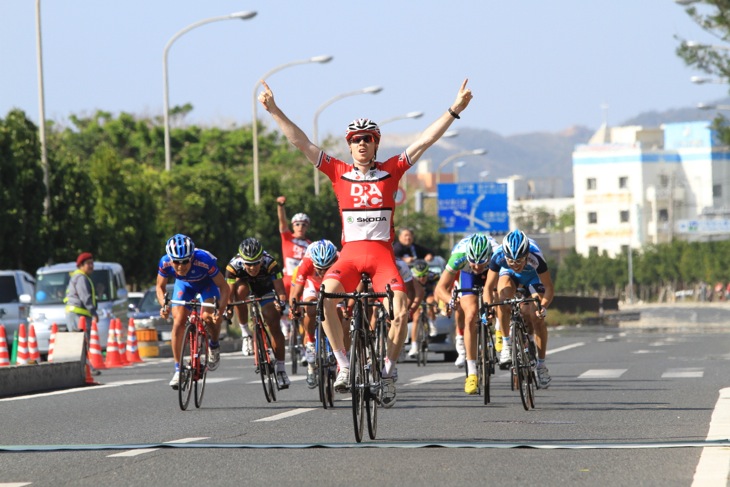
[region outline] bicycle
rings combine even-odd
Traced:
[[[425,299],[421,301],[419,307],[421,308],[418,322],[412,325],[417,327],[416,332],[416,341],[418,344],[418,353],[416,357],[418,367],[427,365],[428,348],[430,333],[430,326],[428,314],[430,308],[436,308],[439,306],[434,303],[428,303]]]
[[[453,309],[456,298],[459,293],[466,292],[472,292],[478,298],[477,307],[479,315],[476,328],[477,332],[477,354],[476,361],[478,385],[478,394],[483,395],[484,405],[490,404],[491,398],[490,392],[491,380],[491,376],[495,374],[496,370],[497,357],[495,347],[495,339],[493,326],[485,312],[488,308],[484,305],[483,298],[483,286],[478,285],[471,288],[454,288],[452,292],[452,298],[448,306]],[[468,367],[466,373],[468,378]]]
[[[208,367],[209,347],[207,328],[200,315],[200,308],[210,308],[217,309],[217,298],[215,303],[202,302],[196,299],[190,301],[180,300],[171,300],[166,294],[165,299],[165,305],[174,304],[193,307],[187,319],[181,348],[178,392],[179,406],[184,412],[189,404],[193,389],[195,389],[195,407],[200,409],[204,394]]]
[[[304,345],[302,341],[302,335],[299,333],[300,329],[300,317],[295,312],[292,320],[288,339],[288,350],[291,361],[291,370],[293,375],[297,374],[300,359],[305,356]],[[292,309],[294,309],[294,300],[292,300]]]
[[[352,409],[355,438],[358,443],[362,441],[365,421],[367,417],[368,432],[370,439],[375,439],[377,431],[377,410],[382,401],[382,391],[381,372],[385,357],[385,340],[386,312],[383,303],[373,301],[388,297],[389,307],[386,315],[393,320],[393,292],[387,284],[385,293],[380,293],[365,291],[356,291],[349,293],[327,293],[322,284],[316,311],[320,320],[324,319],[323,299],[347,299],[352,301],[350,367],[350,391],[352,395]],[[377,307],[375,330],[371,330],[367,314],[368,307]],[[367,290],[370,282],[369,276],[363,272],[361,279]]]
[[[521,295],[516,297],[487,305],[487,309],[498,306],[505,305],[510,306],[512,310],[512,317],[510,322],[511,352],[512,364],[510,368],[511,380],[511,389],[519,389],[521,399],[524,409],[528,410],[535,407],[534,397],[537,382],[536,377],[536,355],[534,345],[530,339],[528,330],[521,313],[521,306],[526,303],[535,302],[540,309],[540,299],[531,297],[527,298]]]
[[[334,383],[336,379],[336,371],[337,365],[331,345],[323,329],[322,320],[319,318],[320,314],[318,307],[315,316],[316,321],[315,336],[315,362],[316,376],[320,400],[324,408],[334,407]],[[318,306],[319,301],[297,301],[293,299],[291,305],[295,318],[300,313],[296,310],[300,306]]]
[[[270,299],[274,294],[270,294],[260,297],[250,294],[246,299],[228,304],[229,309],[234,306],[245,304],[249,306],[249,318],[253,320],[254,324],[254,357],[257,372],[260,376],[265,395],[267,402],[276,401],[276,391],[280,390],[276,378],[276,366],[277,360],[274,355],[273,344],[269,331],[263,320],[260,301]]]

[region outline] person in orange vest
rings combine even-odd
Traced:
[[[81,252],[76,260],[77,270],[72,272],[70,278],[66,291],[66,296],[64,300],[66,304],[66,325],[68,331],[80,331],[79,324],[81,316],[86,317],[85,342],[88,349],[89,344],[91,325],[92,320],[98,320],[96,295],[91,277],[94,269],[94,259],[92,254],[88,252]],[[92,374],[97,375],[101,372],[91,367]]]

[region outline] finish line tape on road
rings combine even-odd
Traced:
[[[242,449],[299,449],[322,448],[342,449],[353,448],[393,448],[404,449],[427,448],[456,448],[501,449],[526,448],[539,449],[651,449],[674,448],[708,448],[712,447],[725,448],[730,447],[730,439],[703,441],[691,441],[619,443],[547,443],[543,442],[525,443],[471,442],[388,442],[356,443],[313,443],[291,444],[255,444],[233,443],[196,443],[178,444],[168,443],[146,444],[138,444],[58,445],[0,445],[0,452],[46,452],[67,451],[120,450],[176,448]]]

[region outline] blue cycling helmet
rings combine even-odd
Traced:
[[[469,239],[466,251],[466,256],[469,263],[478,265],[488,263],[491,258],[493,251],[492,247],[487,236],[480,233],[474,233]]]
[[[167,241],[166,250],[167,255],[173,260],[184,260],[192,257],[195,249],[195,246],[191,238],[182,234],[176,234]]]
[[[505,256],[509,259],[513,260],[517,260],[527,255],[529,252],[530,245],[527,237],[525,233],[518,229],[515,229],[504,237],[502,245]]]
[[[309,249],[310,255],[311,258],[315,267],[321,269],[329,268],[338,258],[336,246],[329,240],[322,239],[312,244]]]

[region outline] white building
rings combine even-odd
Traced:
[[[648,128],[637,126],[610,128],[602,127],[587,144],[577,146],[573,153],[573,175],[576,229],[576,250],[585,256],[594,251],[615,255],[626,251],[629,245],[634,248],[671,241],[674,237],[688,239],[729,238],[730,221],[722,219],[730,216],[730,148],[720,145],[708,121],[666,124],[659,128]]]

